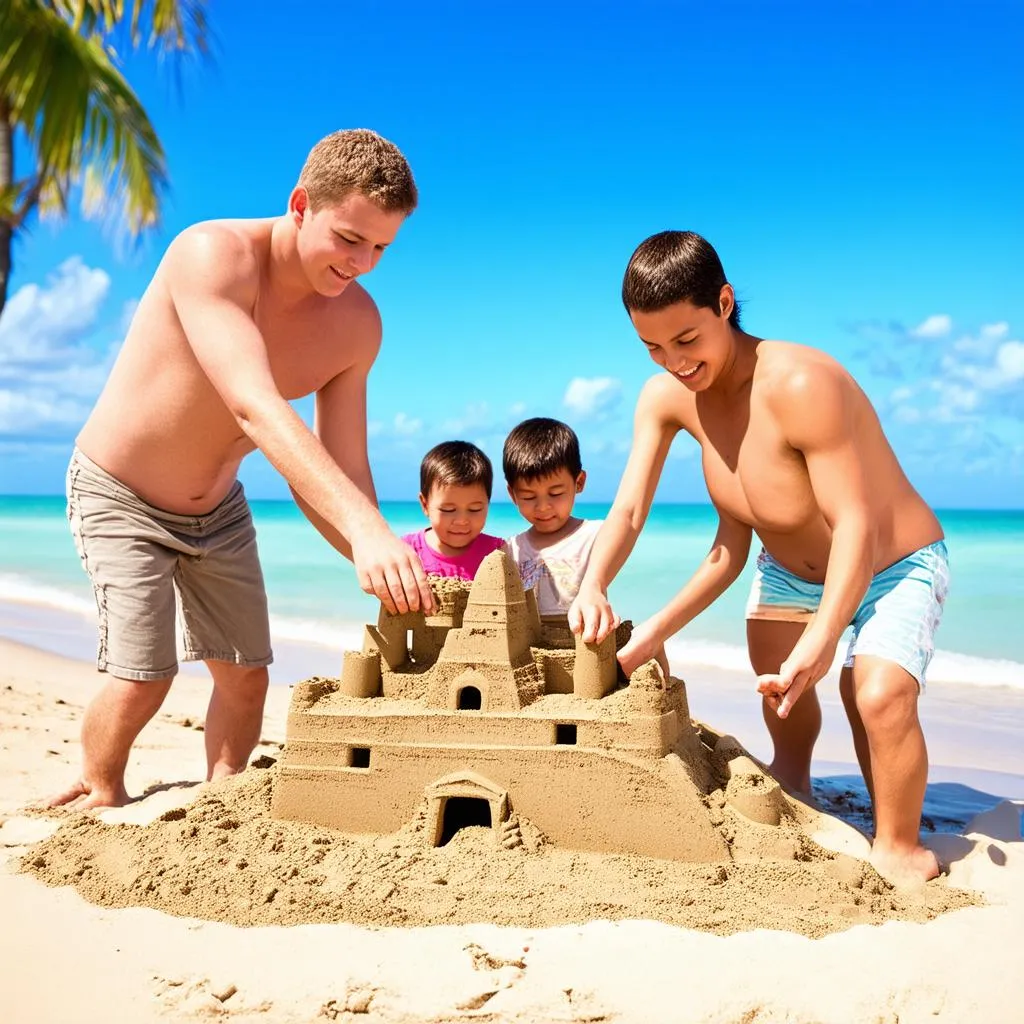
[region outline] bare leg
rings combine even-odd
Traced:
[[[869,745],[863,722],[856,704],[854,693],[853,669],[843,667],[840,677],[840,694],[850,723],[857,759],[870,796],[873,803],[874,795]]]
[[[124,786],[124,775],[132,745],[143,728],[158,710],[169,691],[171,679],[144,682],[108,677],[103,687],[86,708],[82,726],[83,767],[80,779],[70,788],[47,801],[45,806],[56,807],[86,797],[75,809],[124,805],[131,800]]]
[[[213,676],[214,688],[208,708],[205,726],[205,739],[208,769],[207,779],[212,780],[239,773],[247,766],[248,759],[260,736],[269,677],[267,668],[253,668],[235,665],[229,662],[208,660],[206,664]]]
[[[853,700],[863,726],[869,762],[864,776],[871,779],[875,834],[870,861],[882,876],[895,884],[918,884],[934,877],[940,872],[936,856],[919,843],[920,818],[927,779],[927,751],[917,712],[918,682],[898,665],[885,659],[859,654],[855,659],[852,676]]]
[[[816,691],[812,688],[803,693],[786,719],[781,719],[767,701],[762,701],[762,713],[773,743],[772,774],[791,791],[809,796],[811,792],[810,766],[814,745],[821,728],[821,710]],[[806,627],[804,623],[761,620],[747,620],[748,649],[752,666],[756,674],[777,673]]]

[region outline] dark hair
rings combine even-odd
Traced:
[[[533,480],[550,475],[562,469],[567,469],[575,480],[582,468],[578,437],[568,425],[550,418],[536,417],[524,421],[515,427],[506,438],[503,450],[503,471],[509,487],[520,480]]]
[[[492,491],[493,471],[491,462],[484,452],[472,443],[464,441],[447,441],[434,446],[423,458],[420,469],[420,492],[426,499],[435,485],[447,485],[452,484],[464,486],[482,484],[490,501]]]
[[[720,295],[723,285],[728,283],[719,257],[713,246],[701,236],[691,231],[665,231],[649,237],[638,246],[631,257],[623,279],[622,299],[627,311],[655,312],[682,300],[721,313]],[[728,322],[737,329],[740,325],[740,309],[736,300]]]

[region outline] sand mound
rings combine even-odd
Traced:
[[[358,837],[307,823],[276,820],[269,815],[278,768],[263,757],[245,775],[205,786],[189,806],[170,810],[149,825],[111,824],[77,813],[51,837],[31,848],[21,866],[51,886],[72,885],[88,900],[109,907],[146,906],[176,915],[247,925],[347,922],[376,926],[414,926],[486,922],[531,928],[601,919],[650,919],[722,935],[755,928],[773,928],[817,937],[858,924],[878,924],[890,920],[927,921],[944,912],[980,903],[978,896],[936,881],[916,893],[896,892],[863,861],[824,850],[792,823],[789,850],[773,859],[701,865],[630,855],[555,850],[526,819],[513,820],[499,846],[490,827],[463,827],[444,846],[432,847],[425,839],[425,806],[405,828],[386,836]]]

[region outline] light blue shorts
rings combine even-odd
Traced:
[[[934,651],[934,635],[940,621],[949,585],[948,553],[944,541],[938,541],[914,552],[878,573],[873,579],[851,622],[853,633],[843,667],[852,667],[855,655],[861,654],[881,657],[899,664],[923,686],[926,670]],[[824,585],[806,580],[789,571],[763,549],[757,559],[755,575],[746,613],[747,619],[808,622],[819,606]]]

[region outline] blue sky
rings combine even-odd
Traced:
[[[666,227],[698,230],[714,243],[742,300],[746,330],[818,346],[845,362],[868,392],[910,477],[929,501],[940,507],[1024,507],[1024,190],[1021,185],[1024,156],[1024,8],[1018,3],[620,3],[278,4],[212,3],[216,59],[175,76],[145,56],[129,59],[126,69],[166,146],[171,182],[161,227],[128,252],[103,226],[74,217],[61,224],[37,223],[17,242],[10,300],[0,325],[0,492],[59,493],[70,446],[104,379],[133,309],[170,238],[195,220],[280,213],[312,143],[337,127],[371,127],[395,141],[411,160],[422,203],[366,284],[382,311],[386,341],[370,382],[371,457],[382,498],[414,498],[419,458],[430,445],[453,436],[476,440],[497,462],[506,429],[528,414],[564,417],[580,433],[592,499],[611,499],[628,449],[634,399],[654,371],[617,299],[622,273],[635,244]],[[674,447],[659,494],[663,500],[705,501],[695,444],[682,436]],[[285,485],[258,455],[242,468],[250,495],[284,498]]]

